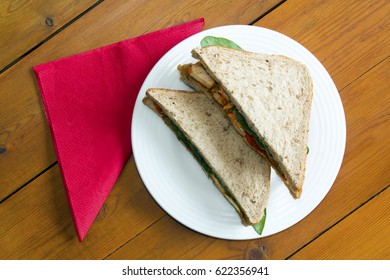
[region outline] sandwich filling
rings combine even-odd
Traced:
[[[248,225],[257,226],[257,224],[253,224],[248,221],[250,220],[234,197],[229,191],[222,181],[213,171],[213,170],[196,147],[187,137],[173,121],[167,116],[158,104],[149,98],[144,98],[144,103],[151,107],[161,116],[164,121],[171,129],[177,137],[185,146],[191,153],[200,165],[209,178],[210,177],[213,182],[221,192],[237,211],[244,225]],[[263,218],[258,222],[259,224],[262,222]]]
[[[191,86],[203,92],[217,104],[225,113],[232,123],[235,128],[243,138],[245,142],[251,146],[256,151],[266,158],[270,164],[282,179],[287,186],[289,184],[281,166],[275,161],[269,149],[265,143],[249,126],[245,119],[232,102],[221,86],[213,79],[209,75],[201,63],[197,62],[198,63],[181,65],[178,68],[181,74],[181,79]]]

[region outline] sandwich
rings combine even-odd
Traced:
[[[209,46],[193,48],[192,55],[198,62],[178,66],[181,80],[191,87],[206,94],[224,113],[247,144],[267,160],[288,188],[292,196],[297,199],[301,196],[306,164],[309,122],[313,92],[313,83],[308,68],[303,64],[286,56],[262,54],[218,46]]]
[[[176,135],[179,140],[194,157],[214,184],[236,210],[240,217],[243,225],[247,226],[252,225],[255,229],[264,224],[265,210],[268,200],[270,188],[270,166],[267,161],[260,157],[242,141],[240,136],[225,117],[218,107],[213,104],[205,94],[199,92],[195,92],[154,88],[147,90],[143,103],[153,110],[167,125]]]

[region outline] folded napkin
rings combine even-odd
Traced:
[[[43,102],[46,115],[51,132],[54,146],[79,240],[83,240],[127,161],[131,153],[131,121],[135,100],[145,78],[157,61],[170,49],[184,39],[202,30],[204,23],[203,19],[196,20],[96,49],[47,63],[35,66],[34,70]]]

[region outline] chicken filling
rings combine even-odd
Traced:
[[[271,165],[279,174],[287,184],[287,179],[281,167],[273,158],[264,142],[258,137],[248,125],[244,117],[242,116],[231,102],[229,97],[220,85],[211,78],[200,62],[196,62],[198,63],[181,66],[182,75],[186,75],[187,79],[197,82],[202,86],[204,92],[216,102],[225,112],[228,118],[229,118],[236,129],[248,144],[255,150],[268,160]]]

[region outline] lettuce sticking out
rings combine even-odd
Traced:
[[[220,37],[209,36],[205,36],[201,41],[201,47],[214,46],[220,46],[235,49],[242,50],[242,48],[238,45],[232,41],[228,39]]]
[[[252,226],[259,235],[261,235],[265,225],[266,217],[266,207],[264,210],[264,214],[262,218],[259,223],[256,224]]]

